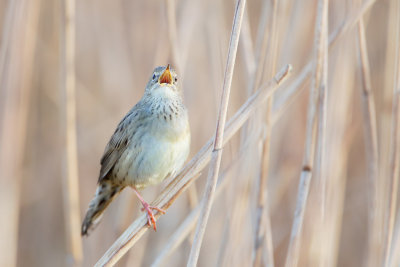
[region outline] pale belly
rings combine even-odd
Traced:
[[[188,129],[185,130],[172,139],[164,135],[157,136],[147,133],[141,136],[140,141],[135,139],[125,151],[116,164],[113,171],[114,177],[122,184],[128,186],[133,186],[139,190],[150,185],[156,184],[161,182],[169,175],[175,175],[182,167],[188,156],[190,147],[190,133]]]

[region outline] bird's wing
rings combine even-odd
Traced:
[[[101,168],[98,182],[104,179],[113,167],[129,145],[130,138],[129,133],[129,125],[135,125],[137,121],[141,120],[143,116],[143,112],[135,106],[124,118],[119,124],[111,138],[106,147],[103,155],[101,159]]]

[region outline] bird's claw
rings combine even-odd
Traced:
[[[140,210],[145,211],[146,211],[147,218],[147,222],[150,227],[153,226],[154,231],[156,231],[156,220],[152,211],[152,210],[156,210],[161,213],[164,214],[165,214],[165,211],[159,208],[154,206],[150,206],[150,205],[146,203],[147,204],[143,204],[143,208]]]

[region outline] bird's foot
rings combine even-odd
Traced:
[[[148,224],[150,227],[153,226],[153,228],[156,232],[156,220],[152,211],[152,210],[156,210],[161,213],[165,215],[165,211],[157,207],[149,205],[142,197],[136,189],[137,188],[132,187],[134,191],[138,197],[141,202],[143,206],[142,211],[146,211],[147,218]]]
[[[157,207],[149,205],[148,203],[144,202],[142,204],[143,206],[142,211],[146,211],[148,224],[151,228],[152,225],[155,232],[156,230],[156,220],[155,218],[152,210],[156,210],[161,213],[164,214],[165,214],[165,211]]]

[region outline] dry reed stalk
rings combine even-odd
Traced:
[[[327,142],[326,140],[327,114],[328,92],[328,19],[328,14],[329,0],[323,0],[318,3],[324,7],[321,7],[322,13],[321,23],[316,27],[320,27],[319,32],[318,51],[316,51],[318,60],[321,65],[320,81],[318,91],[319,89],[318,110],[317,149],[318,152],[317,157],[317,162],[315,165],[315,173],[321,185],[321,220],[323,224],[325,213],[326,200],[327,174],[325,170],[325,162]]]
[[[253,256],[253,266],[259,266],[263,265],[268,266],[274,266],[274,260],[272,236],[271,221],[269,211],[269,203],[267,193],[267,181],[269,168],[270,154],[270,147],[272,127],[271,123],[273,100],[273,96],[267,101],[266,108],[265,134],[262,137],[262,142],[261,169],[258,179],[258,191],[256,213],[257,211],[256,219],[257,217],[255,230]],[[272,11],[270,27],[270,35],[268,47],[268,63],[270,66],[266,75],[267,77],[271,76],[275,73],[276,69],[278,50],[277,26],[278,12],[278,1],[272,1]],[[262,256],[265,255],[265,264],[262,264]]]
[[[396,48],[395,67],[393,93],[392,122],[391,131],[390,170],[389,168],[390,190],[389,209],[388,228],[386,240],[385,258],[384,262],[385,266],[391,266],[389,263],[390,257],[394,257],[395,250],[392,250],[393,229],[395,224],[399,183],[400,161],[400,47],[400,4],[397,0],[397,16],[396,43]],[[400,233],[400,228],[396,230]]]
[[[170,207],[177,197],[183,193],[199,175],[201,170],[207,165],[210,160],[212,151],[212,140],[209,140],[203,147],[170,183],[161,193],[157,199],[151,204],[157,206],[166,210]],[[225,128],[223,144],[226,144],[240,128],[249,118],[252,113],[269,97],[274,94],[278,87],[289,75],[291,71],[291,66],[287,65],[278,72],[271,81],[261,88],[247,100],[228,122]],[[135,244],[148,229],[147,220],[144,213],[142,216],[135,220],[115,242],[99,260],[95,266],[112,266]],[[161,217],[159,213],[155,214],[156,218]]]
[[[75,0],[65,0],[63,8],[64,14],[62,26],[64,27],[62,32],[64,33],[63,40],[64,44],[63,49],[63,69],[64,73],[63,78],[63,89],[65,92],[65,110],[64,119],[66,132],[65,137],[66,171],[63,183],[65,189],[64,198],[64,202],[66,222],[66,232],[69,249],[75,264],[79,265],[82,260],[82,242],[80,234],[80,217],[79,194],[77,146],[76,121],[76,97],[75,66]]]
[[[370,191],[369,204],[369,237],[369,244],[368,261],[370,266],[374,266],[379,263],[378,256],[381,245],[379,231],[379,226],[377,222],[377,216],[376,212],[378,207],[378,179],[379,171],[378,166],[379,162],[378,153],[378,140],[376,118],[375,104],[372,87],[366,40],[364,22],[362,16],[358,23],[358,49],[361,68],[362,84],[362,93],[361,91],[364,126],[364,134],[367,157],[367,161]]]
[[[18,262],[18,233],[20,206],[21,180],[25,168],[23,164],[28,121],[33,73],[33,63],[37,42],[38,23],[41,4],[40,0],[34,1],[11,1],[8,5],[2,35],[2,42],[0,54],[0,84],[3,96],[0,100],[0,149],[0,211],[2,215],[2,226],[0,230],[0,249],[2,253],[0,257],[0,266],[16,266]]]
[[[303,161],[303,165],[300,178],[296,207],[287,255],[285,266],[289,267],[298,265],[300,243],[305,211],[313,172],[321,170],[321,164],[322,148],[325,137],[323,137],[324,133],[319,132],[325,127],[326,121],[326,110],[324,115],[320,113],[322,109],[326,109],[323,106],[326,100],[320,100],[326,98],[327,78],[327,26],[328,4],[328,0],[319,0],[315,28],[313,66],[313,80],[311,85],[307,118],[306,137],[305,149]],[[319,158],[314,170],[314,157],[316,154]],[[321,119],[317,123],[318,115]],[[319,107],[319,113],[317,110]]]
[[[219,170],[222,157],[224,132],[226,120],[227,111],[229,100],[231,85],[236,58],[237,49],[239,41],[242,20],[246,2],[246,0],[238,0],[235,11],[230,41],[223,85],[222,90],[221,102],[217,122],[217,126],[213,146],[212,158],[210,163],[209,172],[205,189],[205,192],[201,202],[202,204],[202,208],[199,221],[196,228],[194,240],[191,249],[187,265],[196,267],[202,242],[211,208],[213,203]]]

